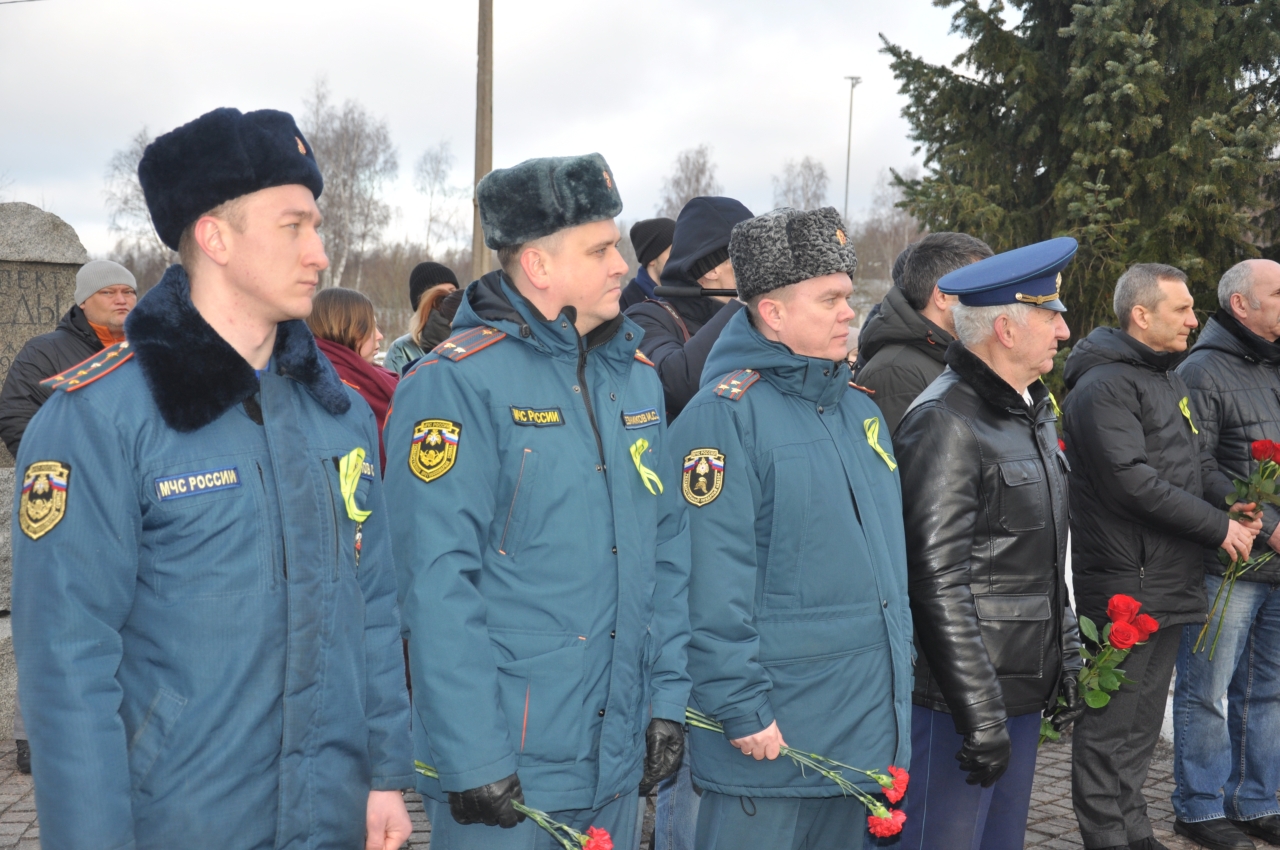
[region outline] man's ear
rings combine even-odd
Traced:
[[[520,266],[526,278],[534,288],[544,291],[550,287],[550,258],[545,250],[533,245],[526,245],[522,251],[519,260]]]
[[[756,303],[756,310],[762,322],[774,333],[778,333],[784,320],[785,308],[781,301],[768,298],[763,298]]]
[[[936,283],[930,297],[930,301],[935,308],[940,311],[946,313],[948,302],[948,296],[940,291]]]
[[[1247,302],[1246,296],[1241,293],[1237,292],[1232,294],[1230,298],[1231,312],[1236,319],[1243,321],[1248,317]]]
[[[203,253],[213,262],[218,265],[223,266],[229,264],[231,252],[225,234],[230,228],[228,224],[212,216],[206,215],[197,220],[193,228],[193,237]]]
[[[1130,326],[1136,326],[1145,331],[1150,328],[1150,313],[1144,305],[1138,304],[1133,307],[1130,314]]]
[[[1015,339],[1016,333],[1013,326],[1017,323],[1012,318],[1007,315],[999,315],[995,321],[993,327],[993,333],[998,342],[1007,349],[1012,349],[1015,344]]]

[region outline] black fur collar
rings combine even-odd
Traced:
[[[1016,411],[1029,412],[1025,399],[983,361],[957,340],[948,345],[945,356],[948,366],[973,388],[984,401],[998,408]],[[1031,410],[1038,408],[1048,396],[1048,391],[1042,381],[1035,381],[1027,388],[1032,400]]]
[[[170,265],[161,281],[142,298],[126,320],[126,337],[165,422],[179,432],[192,432],[208,424],[258,391],[259,383],[254,370],[201,316],[190,299],[190,283],[182,266]],[[275,372],[301,382],[325,409],[335,415],[347,412],[351,402],[333,366],[318,351],[313,336],[302,320],[279,323],[273,354]]]

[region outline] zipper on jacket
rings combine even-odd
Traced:
[[[1140,566],[1140,588],[1145,588],[1145,566]]]
[[[528,458],[531,453],[531,449],[525,448],[522,455],[520,467],[511,502],[509,509],[508,515],[500,541],[499,548],[500,554],[506,555],[505,544],[516,504],[517,502],[522,481],[524,469]]]
[[[263,489],[264,499],[268,496],[265,485],[265,476],[261,466],[260,462],[255,460],[255,465],[257,469]],[[282,566],[283,576],[287,581],[287,552],[282,545]]]
[[[596,443],[602,471],[607,474],[607,466],[604,455],[602,441],[593,407],[590,398],[585,372],[588,349],[586,348],[585,339],[580,338],[579,343],[580,350],[577,367],[577,375],[581,392],[587,411],[589,420]]]

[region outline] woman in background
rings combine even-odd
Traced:
[[[421,357],[449,336],[452,313],[447,316],[440,315],[439,309],[444,298],[458,289],[458,281],[453,271],[440,263],[426,262],[417,265],[410,274],[410,299],[414,312],[410,332],[396,339],[389,347],[384,366],[399,375],[403,374],[407,366]]]
[[[383,335],[378,331],[373,303],[363,294],[354,290],[342,288],[322,289],[315,297],[312,311],[307,321],[321,352],[327,356],[343,382],[358,392],[370,406],[376,418],[379,436],[380,468],[385,468],[385,452],[382,442],[382,431],[399,375],[374,363]]]

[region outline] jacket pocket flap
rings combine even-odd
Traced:
[[[1042,481],[1042,473],[1040,464],[1035,460],[1027,460],[1003,461],[998,464],[1004,481],[1007,486],[1017,486]]]
[[[1049,620],[1051,615],[1049,596],[1041,594],[1031,595],[983,595],[974,597],[976,609],[979,618],[985,620],[1011,620],[1028,621]]]

